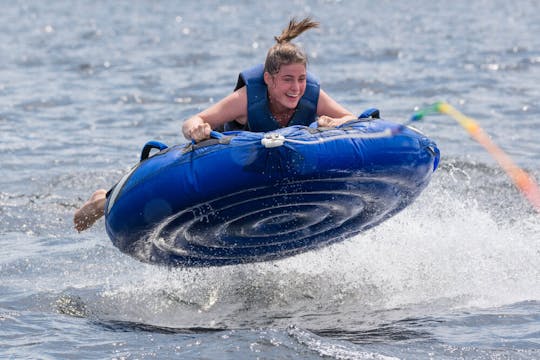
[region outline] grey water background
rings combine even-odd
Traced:
[[[416,109],[443,99],[475,119],[517,163],[540,180],[540,86],[540,4],[536,1],[351,1],[112,1],[1,1],[0,28],[0,357],[8,359],[291,359],[535,359],[540,357],[540,220],[493,159],[449,117],[432,115],[415,125],[439,144],[444,158],[430,185],[413,205],[376,228],[334,246],[276,262],[208,269],[168,269],[138,262],[115,249],[106,236],[102,220],[81,235],[72,230],[72,213],[97,187],[109,187],[137,161],[142,145],[151,138],[170,144],[185,142],[180,132],[182,121],[232,91],[238,71],[262,61],[267,49],[292,15],[312,15],[322,26],[298,38],[310,57],[309,69],[318,75],[325,90],[356,114],[369,107],[378,107],[385,118],[404,123]]]

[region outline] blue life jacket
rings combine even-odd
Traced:
[[[264,132],[274,130],[280,128],[280,126],[271,114],[268,103],[267,87],[264,81],[264,66],[261,64],[241,72],[238,79],[235,91],[244,86],[247,86],[247,122],[245,126],[235,121],[230,122],[225,125],[225,130],[246,130],[256,132]],[[317,78],[308,72],[306,80],[306,87],[305,92],[298,104],[294,115],[286,126],[299,125],[303,125],[307,126],[315,120],[317,113],[317,107],[320,89],[320,85]]]

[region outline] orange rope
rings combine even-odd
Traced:
[[[540,189],[532,177],[516,165],[508,155],[491,140],[491,139],[473,119],[464,115],[447,103],[441,102],[436,104],[436,109],[440,112],[448,115],[452,117],[479,143],[496,159],[499,164],[508,175],[517,187],[534,207],[540,213]]]

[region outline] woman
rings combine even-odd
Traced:
[[[340,125],[355,118],[352,114],[336,102],[321,89],[318,82],[306,69],[307,57],[304,51],[290,41],[307,30],[318,27],[318,23],[306,18],[298,22],[294,18],[276,39],[276,43],[268,52],[264,66],[257,66],[241,73],[235,91],[214,105],[185,121],[182,130],[185,137],[198,142],[209,138],[212,129],[243,129],[251,131],[269,131],[292,125],[308,125],[317,119],[319,126],[331,127]],[[103,215],[106,201],[106,190],[102,189],[96,191],[84,205],[74,213],[74,223],[76,230],[82,231],[90,227]]]
[[[290,41],[308,29],[318,27],[318,23],[307,18],[299,22],[294,19],[290,21],[289,26],[276,38],[276,43],[268,52],[264,66],[264,70],[255,67],[241,74],[235,91],[214,105],[189,119],[183,125],[184,136],[188,139],[199,141],[209,138],[211,129],[218,129],[226,125],[235,128],[241,128],[252,131],[268,131],[291,125],[309,125],[319,115],[318,122],[320,126],[336,126],[355,118],[350,112],[345,109],[324,92],[306,70],[307,58],[304,51]],[[304,96],[308,85],[308,96]]]

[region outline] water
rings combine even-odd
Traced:
[[[179,133],[183,120],[231,91],[238,71],[263,60],[267,48],[291,15],[314,15],[322,27],[299,38],[310,56],[310,69],[320,77],[325,90],[355,113],[376,106],[388,120],[405,121],[416,108],[445,99],[478,122],[518,164],[540,179],[539,143],[540,5],[535,1],[457,1],[450,3],[426,1],[276,1],[264,3],[244,1],[120,1],[116,2],[22,1],[4,2],[0,16],[0,298],[0,357],[13,359],[138,359],[157,358],[210,359],[319,359],[533,359],[540,358],[540,220],[489,155],[451,119],[440,115],[428,117],[417,126],[439,143],[444,158],[429,187],[412,206],[390,220],[354,239],[317,251],[276,262],[212,269],[167,269],[141,263],[119,252],[108,240],[102,222],[81,235],[72,230],[72,213],[97,187],[109,187],[136,161],[141,147],[150,138],[170,144],[185,142]]]

